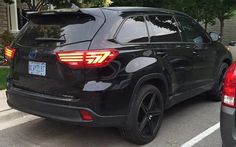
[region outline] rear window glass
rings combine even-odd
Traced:
[[[90,40],[92,39],[97,30],[95,26],[95,18],[92,16],[84,14],[66,14],[68,15],[62,14],[64,15],[49,15],[39,16],[32,18],[28,24],[21,30],[17,38],[16,42],[21,45],[26,46],[59,46],[67,44]]]

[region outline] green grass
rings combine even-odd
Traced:
[[[6,78],[9,72],[9,69],[7,68],[0,68],[0,90],[6,89]]]

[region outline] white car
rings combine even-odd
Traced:
[[[232,54],[233,60],[236,61],[236,41],[231,41],[229,44],[228,48]]]

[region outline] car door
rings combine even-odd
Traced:
[[[212,43],[210,38],[199,24],[194,21],[193,19],[180,16],[182,17],[177,17],[178,22],[179,21],[181,28],[183,38],[186,45],[193,50],[193,69],[192,76],[193,84],[194,88],[197,88],[202,87],[203,90],[204,88],[203,86],[211,87],[214,81],[214,75],[215,63],[214,65],[216,58],[216,49],[214,48],[214,44]]]
[[[166,76],[170,78],[172,83],[172,95],[177,95],[181,93],[183,93],[191,88],[187,85],[189,85],[191,81],[192,77],[191,78],[192,66],[192,57],[193,52],[192,48],[186,48],[182,41],[179,28],[177,23],[174,17],[170,15],[149,15],[147,18],[147,23],[149,30],[151,44],[150,46],[156,53],[158,60],[160,60],[165,68]]]

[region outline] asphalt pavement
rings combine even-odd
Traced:
[[[138,146],[124,140],[119,134],[117,128],[88,128],[45,119],[34,116],[11,109],[6,104],[6,99],[4,91],[0,91],[0,147],[8,147],[12,146],[19,147],[36,147],[40,146],[47,147],[117,147],[133,147]],[[143,147],[180,147],[184,145],[198,147],[222,147],[219,128],[213,126],[218,126],[220,115],[220,103],[207,100],[205,95],[200,95],[177,105],[166,111],[162,126],[155,140],[149,144],[148,144]],[[208,130],[214,127],[214,129],[210,134]]]

